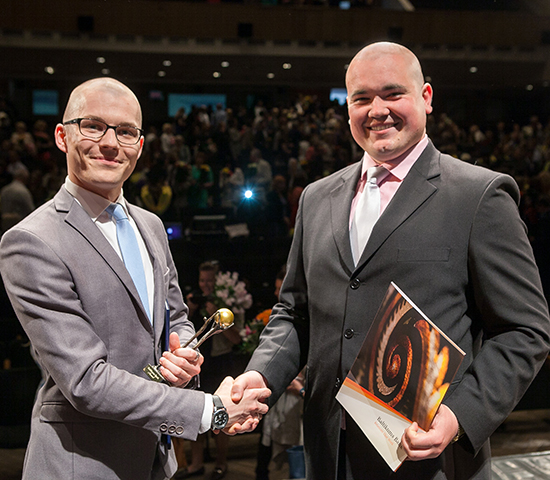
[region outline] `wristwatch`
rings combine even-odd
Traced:
[[[458,430],[456,436],[452,439],[451,444],[456,443],[465,433],[465,432],[462,426],[459,423],[458,428]]]
[[[218,395],[212,395],[213,404],[214,408],[213,412],[211,430],[221,430],[226,427],[228,422],[229,418],[227,411]]]

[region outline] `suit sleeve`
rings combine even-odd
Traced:
[[[257,370],[265,376],[272,393],[268,401],[272,406],[305,365],[309,342],[309,329],[307,283],[304,270],[302,245],[303,237],[303,225],[302,218],[303,202],[308,189],[306,188],[301,196],[294,235],[287,263],[287,271],[280,292],[280,302],[274,306],[270,319],[261,337],[260,345],[255,351],[248,365],[246,370]]]
[[[33,346],[39,363],[46,373],[46,387],[50,393],[57,388],[74,409],[81,414],[99,419],[115,420],[159,433],[159,426],[169,420],[187,426],[181,437],[195,439],[198,431],[204,403],[204,393],[169,387],[146,379],[109,363],[109,356],[113,354],[113,336],[118,336],[118,345],[124,341],[125,329],[120,323],[135,313],[129,311],[126,318],[118,319],[111,311],[117,295],[113,291],[109,299],[98,298],[108,323],[112,322],[111,335],[99,336],[79,297],[80,282],[74,282],[73,273],[62,258],[36,233],[16,227],[3,235],[0,250],[0,263],[3,280],[15,311]],[[129,355],[130,361],[141,352],[130,344],[119,355]],[[184,307],[179,305],[177,325],[180,330],[184,327]],[[58,396],[53,398],[60,409],[64,400]],[[73,252],[81,258],[83,252]],[[91,283],[98,278],[90,278]]]
[[[471,310],[467,314],[483,335],[481,347],[456,389],[444,402],[453,410],[464,429],[475,451],[479,450],[483,444],[516,406],[548,355],[550,327],[547,305],[543,295],[538,272],[529,242],[514,199],[519,197],[517,187],[511,178],[502,175],[497,177],[489,184],[480,200],[470,233],[469,254],[469,291]]]

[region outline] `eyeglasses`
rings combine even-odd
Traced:
[[[110,128],[114,130],[118,142],[124,145],[135,145],[143,135],[144,131],[138,127],[121,125],[115,126],[109,125],[102,121],[90,118],[76,118],[63,123],[63,125],[78,124],[80,133],[85,137],[98,140],[102,138]]]

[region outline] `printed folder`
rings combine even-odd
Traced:
[[[423,430],[428,430],[451,382],[459,368],[465,354],[392,282],[378,311],[356,359],[336,397],[392,469],[396,471],[407,456],[400,444],[403,432],[414,420]]]

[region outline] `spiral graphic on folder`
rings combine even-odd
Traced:
[[[359,354],[350,372],[356,383],[402,415],[417,422],[422,429],[428,429],[460,363],[462,355],[455,355],[456,348],[448,338],[429,320],[396,288],[389,288]]]

